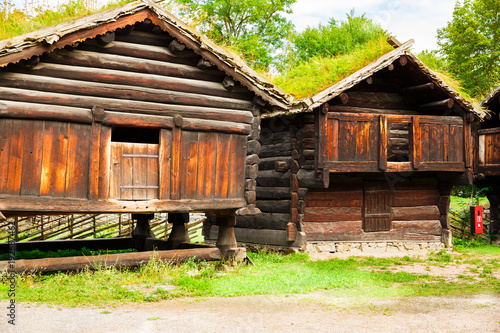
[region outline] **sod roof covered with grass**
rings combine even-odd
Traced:
[[[58,12],[48,11],[41,13],[37,18],[29,20],[12,20],[7,24],[4,17],[0,29],[0,39],[7,37],[18,36],[0,42],[0,57],[20,52],[37,44],[43,43],[51,45],[65,35],[81,29],[89,29],[120,16],[135,12],[147,7],[156,12],[160,17],[179,29],[185,36],[199,44],[201,48],[217,55],[219,59],[233,68],[261,91],[265,91],[279,105],[280,110],[267,115],[279,115],[298,112],[309,112],[323,103],[343,92],[375,72],[387,66],[398,57],[407,54],[416,59],[420,69],[450,93],[455,99],[459,100],[473,112],[483,118],[484,112],[476,105],[469,102],[470,97],[452,80],[438,76],[407,50],[411,43],[406,43],[395,50],[387,41],[385,33],[347,53],[329,57],[315,57],[288,70],[285,74],[268,79],[252,70],[237,56],[212,42],[183,23],[154,3],[159,0],[143,0],[132,3],[128,0],[118,0],[92,15],[79,1],[62,6]],[[113,10],[108,8],[124,5]],[[28,33],[37,29],[41,30]]]

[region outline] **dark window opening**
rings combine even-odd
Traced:
[[[111,140],[113,142],[139,143],[150,144],[159,144],[160,131],[159,129],[143,128],[119,127],[113,128]]]

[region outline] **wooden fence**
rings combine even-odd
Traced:
[[[15,233],[14,238],[16,242],[24,241],[47,240],[79,239],[100,238],[123,237],[131,236],[136,224],[131,218],[131,214],[74,214],[72,215],[64,215],[48,216],[42,215],[31,217],[22,217],[10,218],[0,224],[0,242],[7,242],[9,237],[8,226],[15,225]],[[168,239],[172,225],[168,223],[167,214],[155,214],[155,218],[150,221],[150,225],[156,237],[162,239]],[[203,222],[205,218],[203,214],[191,214],[191,221],[188,225],[189,233],[192,241],[200,240],[201,230]]]

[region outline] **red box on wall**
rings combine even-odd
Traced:
[[[470,209],[471,229],[471,233],[474,234],[478,234],[483,233],[483,207],[481,206],[471,206]]]

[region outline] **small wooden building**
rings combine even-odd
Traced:
[[[99,212],[104,213],[123,212],[141,214],[160,212],[183,213],[196,211],[217,213],[227,239],[219,241],[230,247],[236,246],[231,231],[235,221],[235,211],[242,208],[254,213],[256,207],[247,203],[248,183],[257,175],[245,174],[246,169],[256,167],[258,159],[247,158],[260,134],[260,107],[286,108],[289,98],[235,57],[197,33],[150,0],[144,0],[0,42],[0,210],[5,216]],[[171,219],[186,222],[185,215]]]
[[[486,194],[490,203],[490,220],[489,233],[497,236],[500,232],[500,116],[500,88],[498,88],[482,101],[482,105],[490,111],[490,117],[475,127],[475,179],[475,184],[482,188],[488,188]]]
[[[291,109],[263,115],[262,123],[260,160],[255,194],[252,198],[262,213],[252,216],[240,216],[235,231],[238,241],[283,246],[303,246],[307,243],[324,242],[384,242],[391,241],[450,242],[451,237],[448,213],[452,186],[472,183],[472,155],[471,124],[483,115],[407,50],[410,41],[381,57],[373,63],[314,96],[295,102]]]

